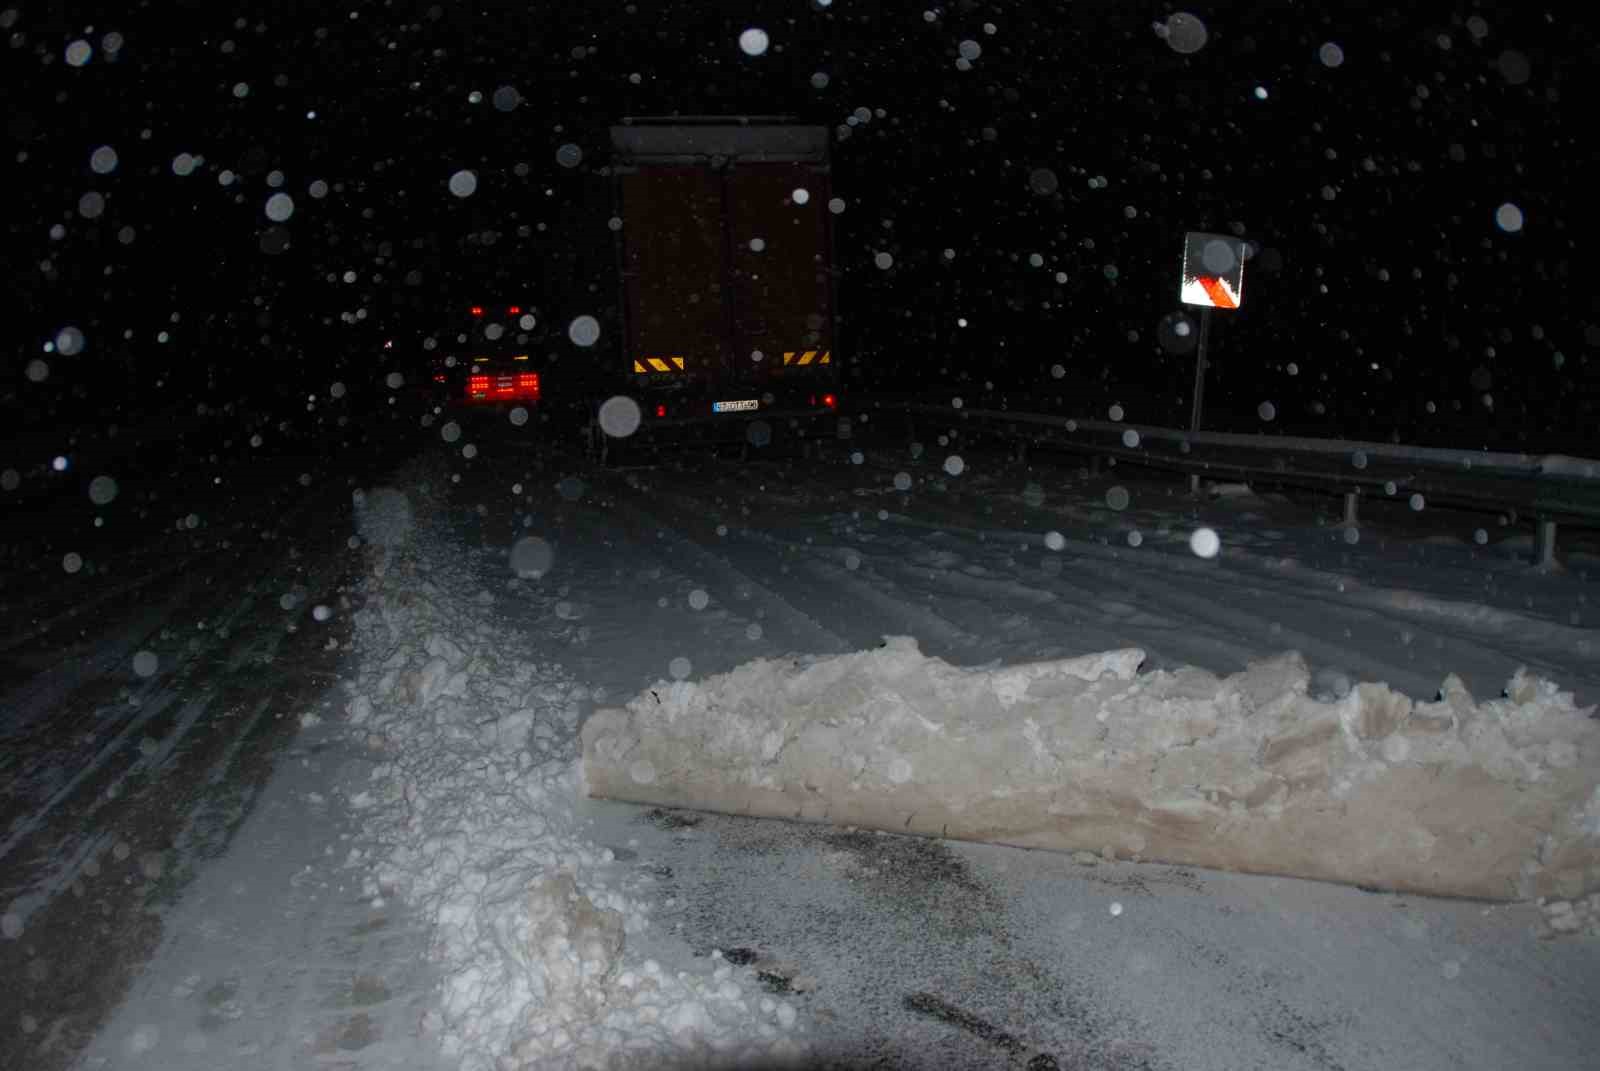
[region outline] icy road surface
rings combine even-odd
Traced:
[[[222,1024],[238,1020],[247,986],[300,986],[319,934],[303,910],[311,892],[289,880],[299,866],[300,828],[273,804],[286,789],[278,762],[286,745],[303,752],[302,721],[327,713],[350,631],[337,612],[345,584],[358,576],[347,525],[325,522],[349,511],[349,479],[367,479],[403,459],[405,442],[386,432],[319,437],[314,451],[290,434],[254,450],[231,424],[215,434],[191,426],[191,440],[126,431],[115,441],[121,456],[85,473],[76,495],[25,482],[9,513],[0,599],[0,967],[0,1067],[39,1069],[68,1067],[153,954],[188,940],[207,943],[210,959],[193,963],[195,974],[160,979],[169,993],[185,993],[184,1011],[164,1020],[166,1042],[197,1047]],[[94,504],[80,486],[111,470],[120,486]],[[208,896],[242,905],[234,916],[200,907]],[[234,839],[251,817],[252,845],[240,852]],[[370,954],[371,943],[349,938],[353,959]],[[224,957],[215,937],[243,939]],[[148,1030],[130,1042],[136,1050],[158,1037]]]
[[[1600,1041],[1585,995],[1600,981],[1593,940],[1536,940],[1537,909],[1367,894],[1351,888],[579,801],[570,775],[575,727],[593,706],[760,658],[866,649],[896,633],[957,664],[1028,661],[1138,645],[1163,667],[1192,663],[1223,673],[1290,647],[1303,652],[1329,693],[1372,679],[1425,699],[1454,671],[1481,697],[1496,695],[1520,664],[1595,702],[1593,547],[1567,542],[1565,575],[1532,574],[1528,537],[1487,517],[1368,507],[1354,540],[1303,502],[1241,494],[1196,503],[1176,481],[1118,471],[1092,478],[1066,460],[1025,469],[991,451],[929,448],[915,459],[901,442],[837,448],[826,462],[748,466],[701,457],[676,467],[617,473],[504,438],[475,436],[476,457],[441,443],[391,477],[360,473],[356,486],[397,486],[414,512],[389,561],[350,550],[349,482],[278,508],[280,539],[253,571],[201,553],[82,626],[82,648],[39,644],[4,699],[12,754],[41,753],[12,803],[2,969],[31,986],[7,989],[5,1065],[137,1068],[476,1066],[514,1053],[530,1067],[565,1066],[608,1046],[646,1066],[736,1058],[900,1067],[1289,1068],[1580,1067]],[[141,679],[129,663],[164,628],[208,659]],[[86,1049],[77,1034],[98,1019],[92,1001],[62,1011],[65,994],[96,985],[121,1002]],[[231,641],[189,642],[198,621],[227,618]],[[1204,525],[1220,537],[1216,557],[1196,556],[1190,535]],[[495,737],[508,719],[530,732],[526,742]],[[94,745],[63,746],[80,722]]]

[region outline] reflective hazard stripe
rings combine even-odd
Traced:
[[[635,357],[633,364],[633,371],[638,374],[662,372],[681,372],[685,370],[685,358],[681,356],[669,356],[663,357],[651,356]]]
[[[831,351],[786,351],[783,356],[783,363],[785,367],[793,365],[797,366],[831,364]]]
[[[1197,280],[1215,307],[1230,309],[1238,308],[1238,302],[1226,281],[1216,277],[1202,276]]]

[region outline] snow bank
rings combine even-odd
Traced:
[[[1518,670],[1502,699],[1477,703],[1453,674],[1434,703],[1415,703],[1381,683],[1359,683],[1329,702],[1310,695],[1307,664],[1293,651],[1223,679],[1197,668],[1137,675],[1144,653],[1133,648],[1064,661],[967,670],[922,655],[912,638],[891,638],[877,650],[839,656],[755,661],[701,683],[663,681],[623,707],[596,711],[582,730],[585,787],[593,796],[734,813],[829,821],[887,830],[1311,878],[1419,892],[1497,899],[1552,897],[1569,903],[1600,887],[1600,725],[1554,685]]]
[[[414,520],[410,500],[404,492],[391,487],[380,487],[370,491],[358,489],[353,493],[352,498],[359,536],[368,543],[387,548],[400,547],[409,539],[414,525]]]
[[[759,999],[753,970],[714,961],[676,972],[630,952],[628,939],[649,928],[652,904],[647,876],[616,863],[612,851],[588,840],[574,809],[579,798],[576,720],[589,692],[556,666],[518,656],[537,645],[494,616],[494,594],[483,589],[439,525],[448,505],[428,488],[443,485],[441,474],[417,473],[412,496],[367,495],[360,531],[384,541],[355,623],[362,664],[347,707],[349,724],[379,758],[368,788],[347,801],[363,815],[367,845],[352,852],[346,864],[366,870],[364,894],[377,902],[396,895],[422,913],[435,931],[431,949],[445,976],[439,1006],[422,1024],[467,1071],[562,1068],[778,1065],[805,1052],[789,1036],[794,1009]]]
[[[395,554],[410,540],[414,525],[414,518],[410,498],[401,490],[391,487],[380,487],[369,491],[358,488],[351,496],[358,537],[367,544],[372,571],[380,578],[386,573]]]

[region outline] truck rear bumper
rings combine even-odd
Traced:
[[[810,455],[821,443],[840,438],[838,413],[831,410],[773,410],[758,415],[740,414],[719,418],[645,420],[633,435],[616,439],[597,432],[593,442],[606,462],[616,464],[655,463],[686,452],[737,450],[742,457],[751,458]]]
[[[641,430],[704,429],[709,432],[724,431],[739,433],[753,425],[764,424],[776,431],[783,428],[797,431],[821,423],[832,425],[839,415],[835,409],[814,408],[801,409],[797,408],[681,417],[654,417],[647,413],[641,423]]]

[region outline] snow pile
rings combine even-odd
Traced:
[[[390,568],[396,554],[401,552],[410,540],[414,525],[414,517],[410,499],[404,492],[392,487],[380,487],[370,491],[357,489],[352,496],[358,537],[369,546],[369,564],[375,576],[382,578]]]
[[[517,657],[534,644],[495,618],[492,595],[476,583],[445,535],[431,529],[446,508],[418,480],[420,503],[411,538],[385,569],[366,580],[366,604],[355,618],[362,665],[347,710],[350,724],[381,757],[368,789],[351,798],[373,847],[352,851],[347,864],[368,869],[364,893],[376,903],[396,895],[421,912],[434,928],[433,954],[444,970],[440,1006],[423,1024],[466,1069],[716,1066],[799,1059],[804,1048],[788,1036],[794,1011],[748,997],[757,982],[750,970],[715,961],[677,972],[630,953],[628,941],[651,925],[650,877],[616,863],[613,852],[586,839],[578,815],[576,724],[588,691],[556,666]],[[391,504],[369,512],[377,531],[390,535],[410,513]]]
[[[594,796],[739,813],[789,817],[1068,851],[1089,850],[1147,859],[1488,899],[1580,898],[1600,888],[1600,726],[1553,684],[1518,670],[1502,699],[1477,704],[1453,674],[1434,703],[1415,703],[1381,683],[1355,683],[1314,696],[1305,660],[1293,651],[1223,679],[1195,667],[1138,675],[1144,652],[1131,649],[1054,662],[966,670],[923,655],[910,638],[892,638],[875,651],[828,657],[756,661],[701,683],[665,681],[621,708],[597,711],[583,728],[585,789]]]
[[[1582,846],[1600,840],[1600,787],[1597,787],[1581,804],[1572,808],[1553,831],[1540,840],[1539,863],[1542,867],[1563,869],[1572,865],[1566,857],[1582,853]],[[1600,889],[1580,896],[1569,883],[1556,897],[1538,900],[1544,928],[1540,936],[1581,933],[1590,936],[1600,936]],[[1594,887],[1592,881],[1583,891]]]
[[[1564,899],[1540,900],[1541,922],[1539,933],[1541,937],[1553,937],[1570,934],[1579,934],[1590,937],[1600,937],[1600,890],[1574,901]]]
[[[410,500],[403,491],[390,487],[380,487],[371,491],[357,490],[352,494],[358,534],[367,543],[386,548],[396,548],[403,545],[410,537],[414,524]]]

